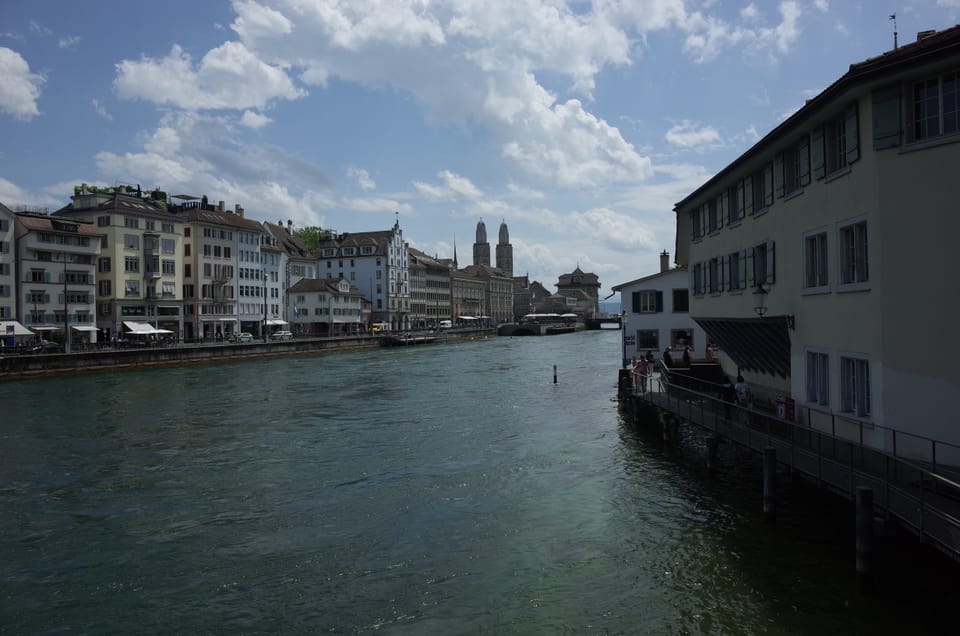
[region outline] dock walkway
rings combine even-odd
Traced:
[[[866,436],[862,425],[859,430],[834,426],[829,430],[820,430],[808,424],[787,421],[769,413],[725,402],[715,395],[670,383],[668,374],[661,369],[649,377],[647,390],[640,391],[639,382],[621,390],[621,399],[628,399],[635,405],[653,406],[665,415],[692,423],[709,433],[762,454],[768,448],[776,449],[777,462],[788,466],[794,473],[854,501],[858,487],[870,487],[873,491],[874,514],[895,522],[919,538],[960,562],[960,468],[955,461],[960,447],[887,429],[884,439],[888,442],[886,449],[865,442],[878,427],[871,427]]]

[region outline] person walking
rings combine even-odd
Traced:
[[[665,367],[669,369],[673,367],[672,350],[670,346],[667,346],[663,353],[663,363]]]
[[[639,378],[639,384],[641,393],[645,393],[647,389],[647,381],[649,373],[649,364],[646,358],[641,356],[638,361],[636,368],[636,372]]]

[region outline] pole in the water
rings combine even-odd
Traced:
[[[553,383],[557,385],[557,366],[553,364]]]

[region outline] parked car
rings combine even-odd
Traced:
[[[271,337],[274,340],[289,340],[293,338],[293,333],[289,331],[285,331],[281,330],[282,331],[277,331],[272,334]]]
[[[251,342],[253,341],[253,335],[248,332],[235,332],[230,334],[229,341],[238,343]]]

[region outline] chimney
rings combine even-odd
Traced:
[[[292,220],[287,219],[287,226],[288,232],[292,233],[293,229],[292,230],[293,226]]]
[[[244,218],[244,208],[239,204],[235,204],[235,212],[238,217],[243,218]]]
[[[225,202],[221,200],[221,201],[218,202],[218,206],[217,211],[223,213],[225,210]]]
[[[669,271],[670,267],[669,252],[663,251],[660,255],[660,269],[661,273]]]

